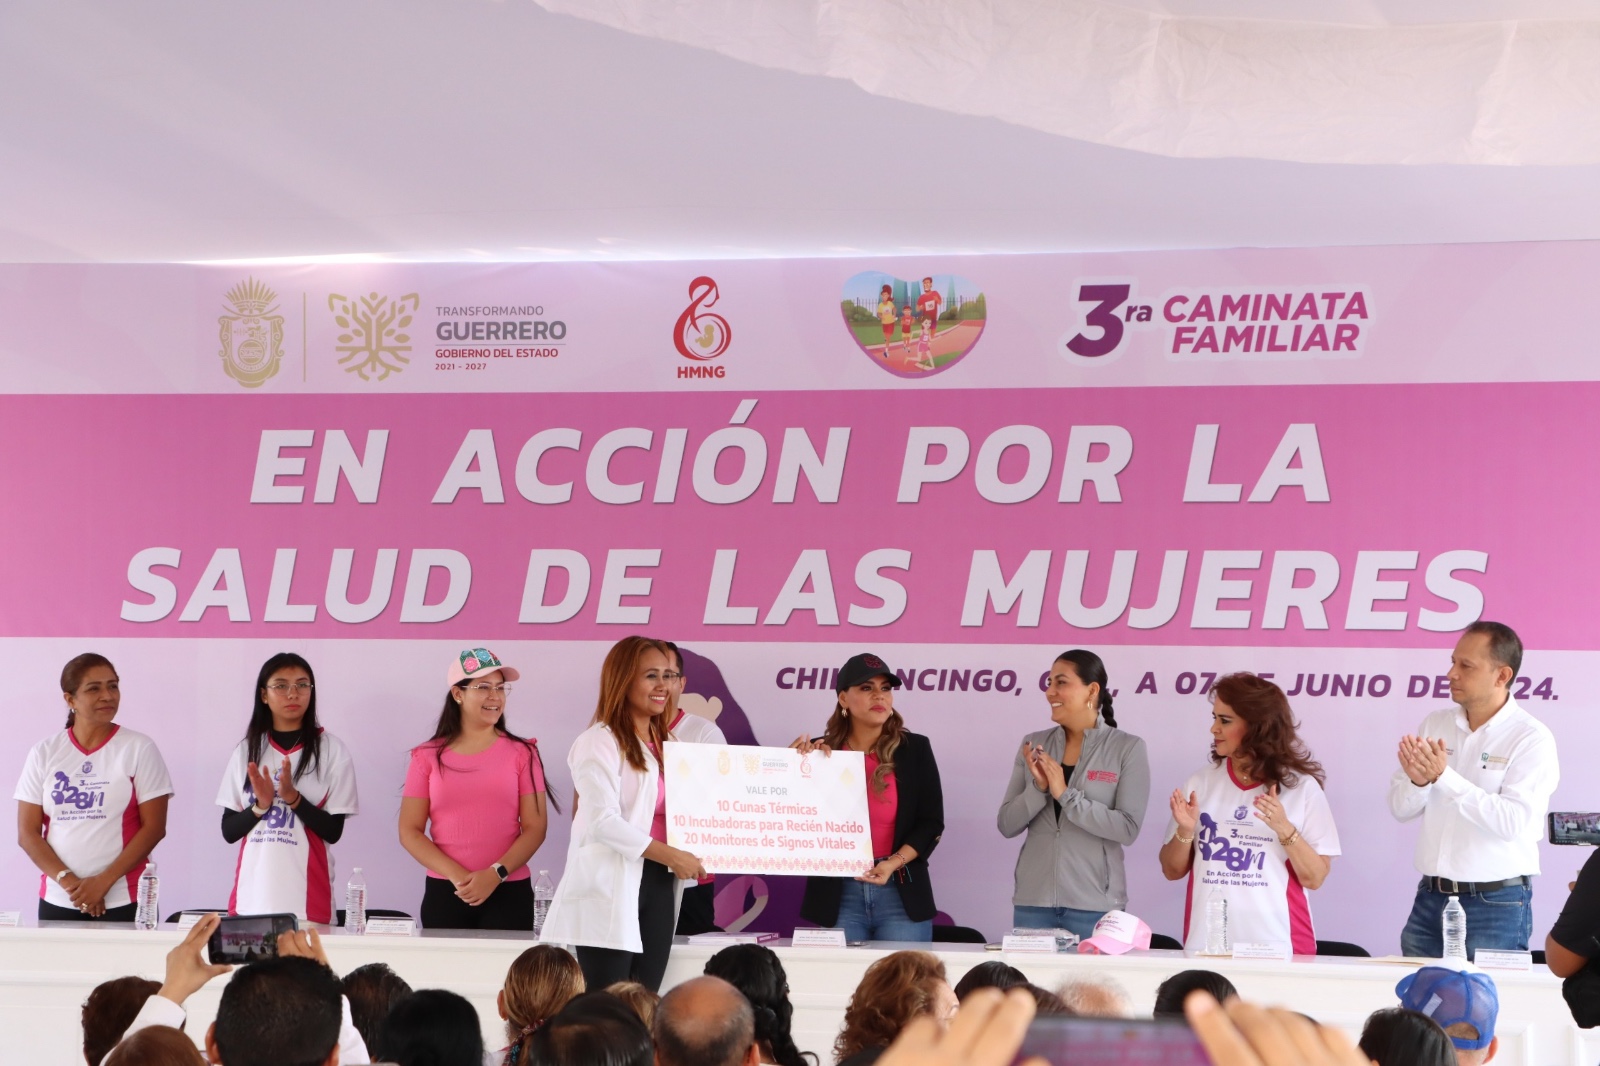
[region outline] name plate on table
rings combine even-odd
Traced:
[[[1057,938],[1052,934],[1006,934],[1002,941],[1002,952],[1056,953],[1058,949]]]
[[[796,928],[792,940],[792,947],[832,947],[843,948],[847,946],[845,932],[841,929],[818,929]]]
[[[21,911],[0,911],[0,927],[14,927],[20,924]]]
[[[667,844],[696,855],[709,873],[800,875],[854,877],[871,869],[873,856],[868,818],[864,756],[858,752],[811,753],[805,756],[790,748],[727,746],[669,742],[665,746]]]
[[[411,918],[370,918],[366,920],[365,934],[372,935],[410,936],[415,934],[416,930],[415,920]]]
[[[1288,962],[1293,956],[1289,946],[1281,941],[1264,941],[1258,944],[1242,943],[1234,945],[1234,959],[1271,959],[1275,962]]]
[[[1491,950],[1479,948],[1475,953],[1474,961],[1478,967],[1485,969],[1494,969],[1518,971],[1531,971],[1533,965],[1532,952]]]
[[[1292,954],[1290,944],[1282,942],[1261,942],[1259,943],[1237,943],[1233,945],[1232,958],[1239,959],[1290,961]]]

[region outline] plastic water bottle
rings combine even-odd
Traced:
[[[148,862],[137,880],[137,905],[134,923],[137,930],[155,930],[159,925],[158,905],[159,883],[155,862]]]
[[[533,889],[534,898],[533,931],[535,939],[541,938],[543,928],[555,891],[555,885],[547,871],[541,870]]]
[[[345,931],[350,934],[363,935],[366,929],[367,913],[366,907],[367,895],[366,884],[361,867],[353,868],[350,879],[347,883],[346,900]]]
[[[1457,896],[1451,895],[1443,911],[1442,925],[1443,957],[1457,959],[1465,962],[1467,958],[1466,943],[1467,931],[1465,914]]]
[[[1213,892],[1208,899],[1206,909],[1206,941],[1205,954],[1213,956],[1226,956],[1231,954],[1231,936],[1228,923],[1228,900],[1225,895]]]

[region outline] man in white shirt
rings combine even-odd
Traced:
[[[1522,643],[1513,630],[1500,623],[1480,621],[1467,627],[1452,653],[1449,681],[1455,706],[1430,713],[1417,734],[1402,737],[1389,795],[1391,811],[1401,821],[1423,818],[1414,861],[1423,877],[1400,941],[1404,956],[1442,957],[1442,913],[1449,898],[1456,895],[1466,914],[1468,958],[1479,948],[1526,951],[1531,933],[1531,878],[1540,872],[1538,850],[1549,799],[1559,780],[1557,750],[1551,731],[1512,700],[1510,690],[1521,664]]]

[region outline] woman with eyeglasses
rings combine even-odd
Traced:
[[[233,749],[215,801],[222,807],[221,828],[225,841],[240,845],[233,889],[229,902],[229,914],[295,913],[302,920],[327,924],[334,922],[334,865],[329,848],[341,838],[346,817],[359,811],[355,772],[349,749],[336,737],[322,729],[317,720],[314,676],[310,664],[298,654],[285,652],[272,656],[260,667],[254,693],[254,705],[245,738]]]
[[[43,874],[37,917],[42,920],[98,920],[132,923],[136,914],[135,886],[151,851],[165,835],[168,802],[174,791],[164,762],[152,739],[114,722],[120,706],[120,678],[108,658],[87,652],[68,661],[59,680],[68,711],[65,726],[30,749],[14,797],[18,802],[19,845]]]
[[[575,739],[566,759],[582,803],[577,803],[564,873],[541,934],[547,942],[573,944],[588,989],[601,989],[628,979],[659,991],[671,949],[682,881],[703,878],[705,870],[697,856],[667,844],[663,763],[665,742],[674,739],[667,716],[675,696],[674,658],[664,642],[633,635],[614,644],[602,664],[597,704],[591,725]]]
[[[560,809],[547,787],[536,739],[519,737],[507,727],[505,711],[514,682],[521,675],[483,647],[462,650],[451,663],[446,677],[449,685],[433,738],[412,750],[400,809],[399,834],[402,845],[427,871],[420,918],[424,928],[532,930],[533,894],[527,862],[544,841],[547,829],[547,805]]]

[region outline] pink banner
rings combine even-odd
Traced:
[[[1484,614],[1517,620],[1530,646],[1600,647],[1600,627],[1583,586],[1555,561],[1582,557],[1589,522],[1550,510],[1600,473],[1587,424],[1600,384],[1266,387],[1229,390],[988,391],[979,407],[957,391],[884,399],[872,393],[782,393],[746,398],[690,394],[663,405],[647,394],[342,397],[13,397],[0,400],[0,445],[8,455],[48,455],[7,470],[7,498],[36,514],[12,525],[0,571],[3,635],[547,636],[587,640],[647,628],[693,639],[926,641],[1007,640],[1426,646]]]

